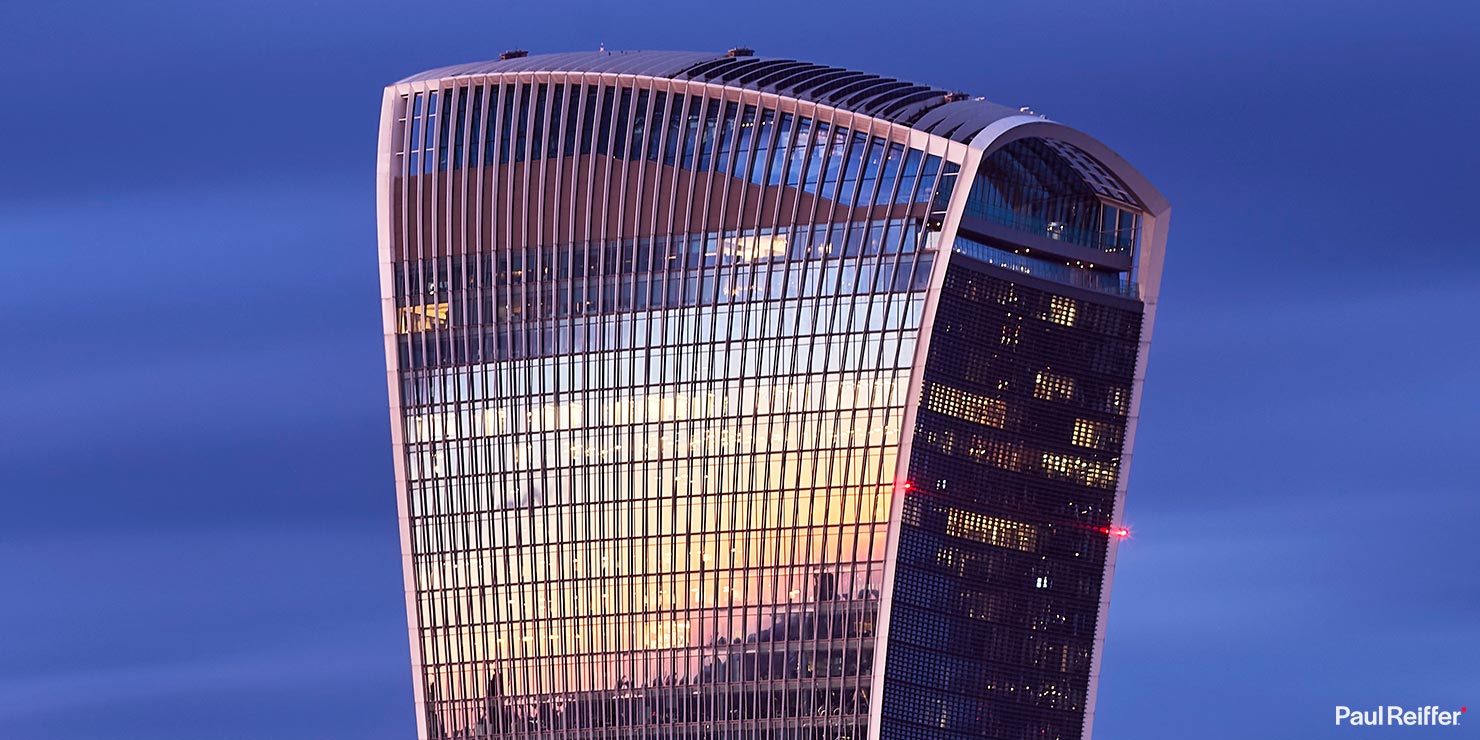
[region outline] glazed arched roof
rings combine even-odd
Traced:
[[[786,59],[681,51],[592,51],[525,56],[439,68],[408,77],[400,83],[440,81],[459,77],[529,72],[603,73],[698,81],[777,94],[871,116],[965,143],[994,121],[1023,114],[1008,107],[927,86],[853,70]]]

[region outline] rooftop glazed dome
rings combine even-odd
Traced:
[[[439,68],[408,77],[400,83],[427,82],[452,78],[517,73],[583,73],[628,75],[696,81],[760,91],[860,113],[965,143],[996,120],[1022,114],[1018,110],[947,90],[848,69],[793,60],[753,56],[677,51],[595,51],[523,56]]]

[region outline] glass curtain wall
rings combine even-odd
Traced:
[[[953,184],[955,170],[886,136],[735,100],[602,84],[519,82],[473,85],[405,96],[397,130],[395,322],[417,615],[429,736],[863,738],[866,730],[876,618],[903,404],[936,243],[928,206]],[[562,205],[583,198],[632,216],[638,228],[592,227]],[[685,202],[700,180],[724,197]],[[519,179],[542,199],[520,201],[507,193]]]
[[[883,709],[883,736],[895,740],[966,740],[970,738],[1042,738],[1066,740],[1081,737],[1099,606],[1141,328],[1140,308],[1118,307],[1009,280],[957,254],[945,276],[923,380],[900,527]]]

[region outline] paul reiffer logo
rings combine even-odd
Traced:
[[[1399,706],[1388,706],[1384,705],[1370,711],[1356,710],[1346,706],[1335,706],[1335,725],[1341,726],[1458,726],[1462,715],[1467,712],[1467,707],[1462,707],[1457,711],[1443,711],[1437,706],[1425,706],[1412,711]]]

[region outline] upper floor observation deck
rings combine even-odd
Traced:
[[[828,65],[755,55],[749,48],[722,53],[683,51],[592,51],[532,55],[508,51],[499,59],[432,69],[389,85],[386,100],[397,106],[391,169],[407,175],[597,154],[673,167],[682,187],[706,170],[743,178],[760,187],[793,188],[798,199],[845,201],[844,189],[892,167],[919,170],[921,161],[937,157],[956,178],[943,178],[935,192],[856,194],[846,205],[878,207],[917,199],[932,203],[911,213],[942,233],[954,253],[1053,282],[1122,297],[1146,299],[1142,254],[1151,246],[1151,269],[1160,272],[1160,241],[1142,243],[1150,222],[1166,222],[1167,202],[1136,170],[1098,141],[1025,108],[1014,108],[956,91]],[[744,231],[737,222],[711,231]],[[777,214],[762,214],[760,222],[778,220]],[[867,211],[850,217],[873,221]]]

